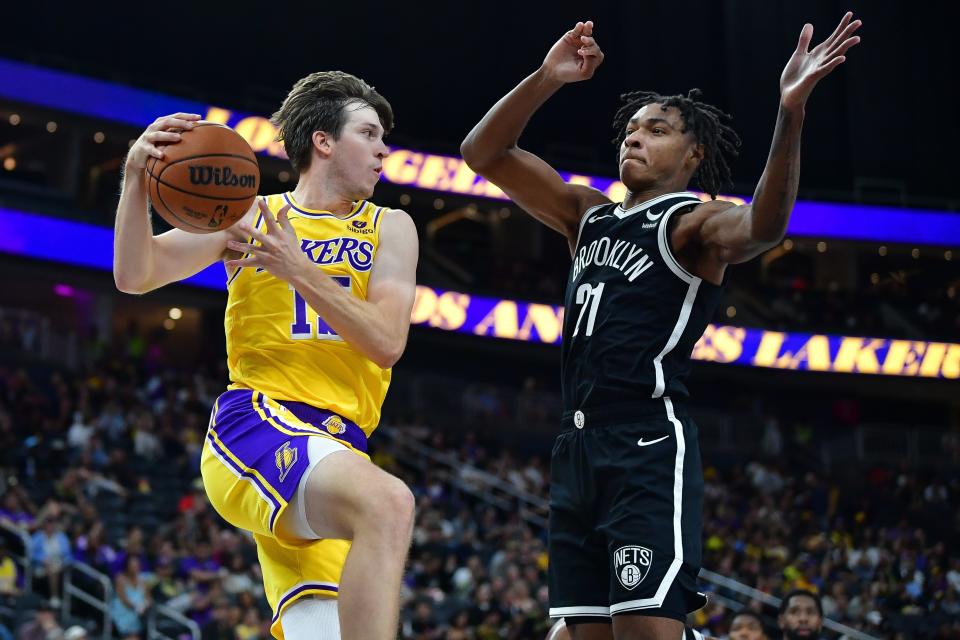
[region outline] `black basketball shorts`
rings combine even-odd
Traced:
[[[573,618],[591,617],[606,618],[620,614],[638,614],[686,620],[687,614],[706,605],[705,595],[697,590],[696,578],[701,564],[703,478],[696,426],[681,404],[675,404],[667,397],[617,410],[569,413],[564,415],[564,430],[556,440],[552,453],[549,531],[549,583],[551,616]]]

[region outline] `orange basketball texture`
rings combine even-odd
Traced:
[[[254,203],[260,185],[260,173],[256,156],[247,142],[231,128],[219,124],[200,121],[194,129],[182,131],[182,138],[179,142],[162,147],[164,159],[150,158],[147,163],[148,182],[150,199],[157,213],[171,225],[192,233],[211,233],[227,228],[242,218]]]

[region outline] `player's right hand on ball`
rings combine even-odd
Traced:
[[[159,117],[141,134],[129,151],[126,161],[126,170],[144,171],[147,161],[151,156],[162,160],[163,156],[162,146],[179,142],[181,136],[177,130],[192,129],[201,118],[199,114],[181,113]]]
[[[565,33],[553,46],[548,53],[543,63],[542,67],[552,78],[567,83],[590,79],[603,60],[604,55],[593,37],[593,21],[577,22],[573,29]]]

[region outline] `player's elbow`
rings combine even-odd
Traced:
[[[480,151],[476,142],[473,131],[461,142],[460,149],[461,156],[467,165],[476,172],[479,173],[483,164],[483,155]]]
[[[143,288],[127,276],[115,271],[114,274],[114,279],[116,287],[121,293],[138,295],[144,293]]]
[[[507,149],[493,149],[483,143],[476,134],[475,131],[471,131],[463,141],[460,147],[461,156],[470,169],[479,175],[485,175],[496,163],[499,158],[503,156]]]
[[[378,352],[373,358],[374,363],[382,369],[387,369],[391,368],[398,362],[404,351],[405,347],[405,340],[398,340],[382,345]]]
[[[116,287],[120,292],[135,295],[142,295],[152,290],[145,278],[139,277],[125,270],[115,268],[113,273]]]

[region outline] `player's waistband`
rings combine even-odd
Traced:
[[[348,443],[356,450],[366,453],[368,448],[367,436],[361,428],[350,420],[332,411],[315,407],[309,404],[295,401],[277,400],[276,402],[290,410],[299,420],[323,429],[336,438]]]
[[[683,417],[688,415],[687,405],[684,399],[680,398],[676,399],[665,397],[662,398],[619,404],[606,405],[601,407],[564,411],[561,417],[561,426],[563,431],[576,429],[593,428],[621,424],[634,423],[647,418],[661,417],[665,419],[669,417],[668,409],[676,417]]]

